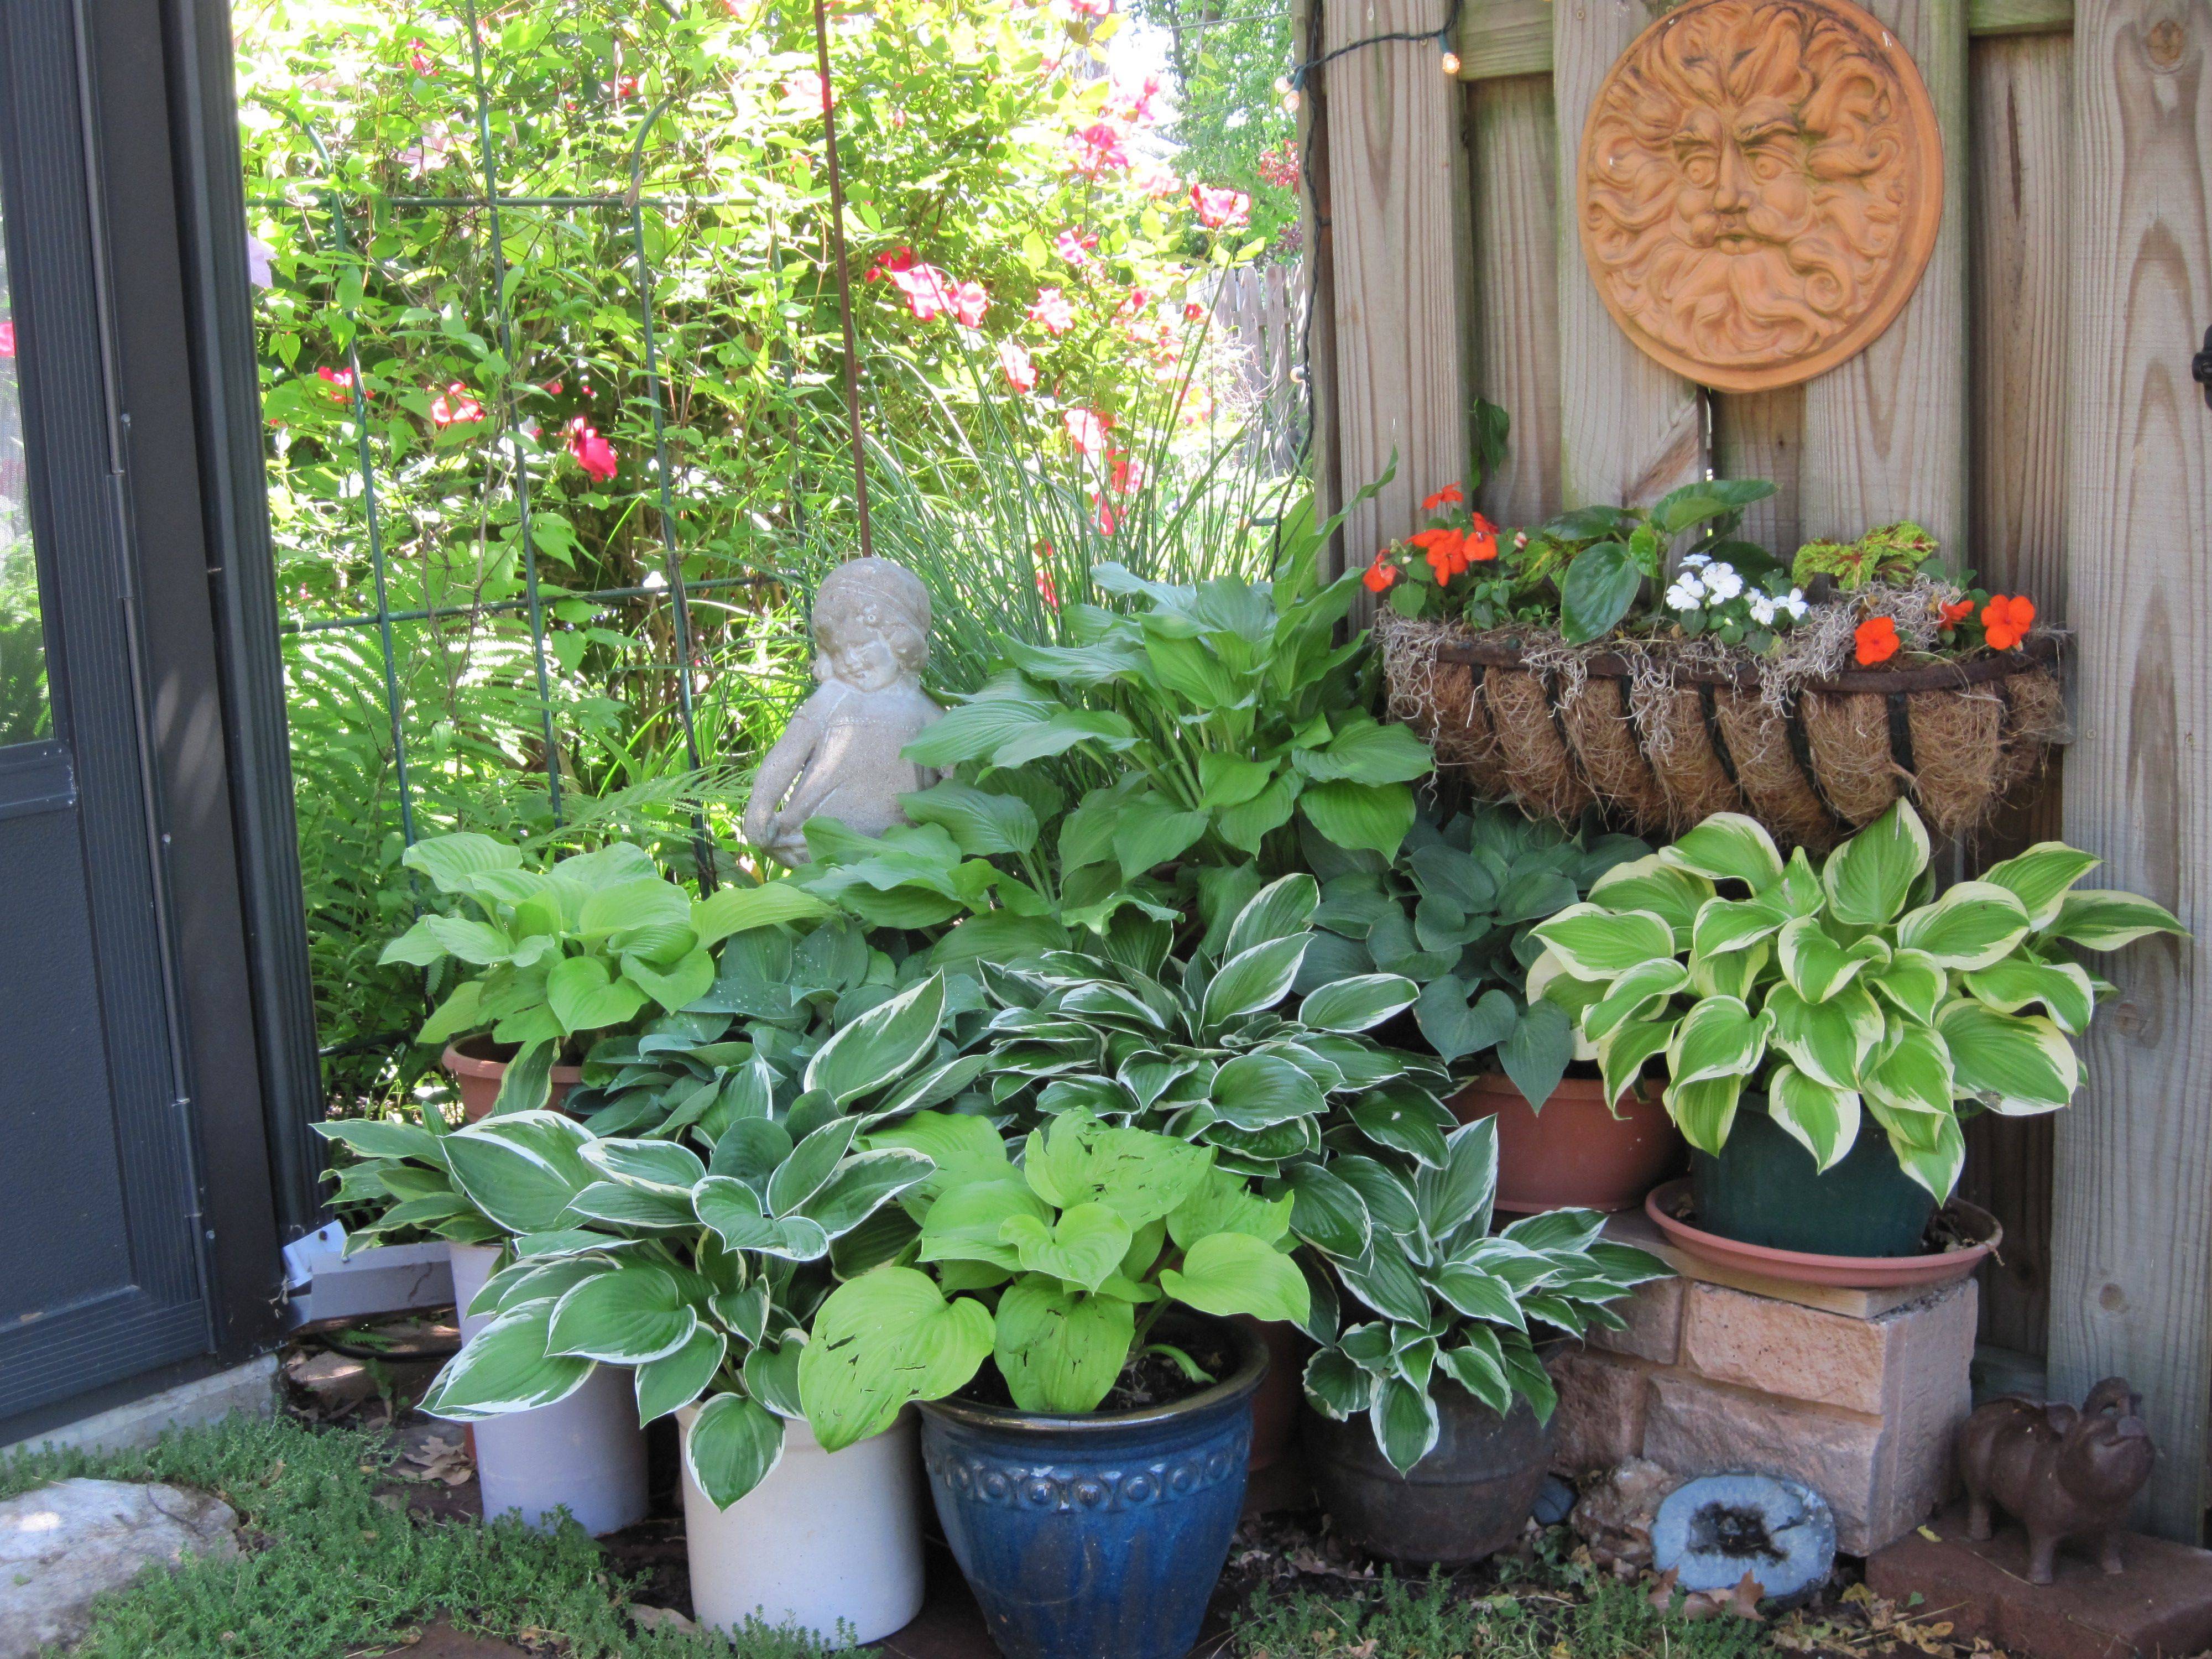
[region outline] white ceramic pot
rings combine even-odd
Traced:
[[[564,1508],[588,1533],[599,1536],[643,1520],[648,1507],[646,1440],[637,1419],[632,1370],[603,1364],[573,1395],[552,1406],[476,1422],[471,1431],[484,1515],[489,1519],[518,1510],[526,1525],[549,1531],[556,1523],[555,1510]],[[497,1266],[500,1253],[496,1247],[457,1244],[450,1245],[453,1285],[464,1338],[474,1335],[489,1319],[467,1317],[465,1310]]]
[[[762,1485],[726,1510],[717,1510],[692,1480],[685,1455],[683,1490],[693,1605],[700,1622],[734,1635],[751,1616],[770,1626],[793,1624],[830,1641],[875,1642],[895,1632],[917,1616],[925,1595],[921,1522],[922,1494],[916,1420],[909,1411],[887,1431],[833,1454],[823,1450],[805,1420],[787,1421],[782,1457]],[[690,1406],[678,1413],[686,1447],[698,1408]]]

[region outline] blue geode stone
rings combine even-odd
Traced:
[[[1655,1566],[1659,1571],[1675,1571],[1675,1585],[1686,1592],[1732,1590],[1749,1571],[1763,1588],[1766,1604],[1785,1604],[1807,1598],[1826,1580],[1833,1563],[1836,1535],[1832,1514],[1820,1493],[1795,1480],[1741,1471],[1702,1476],[1686,1481],[1661,1503],[1652,1532]]]

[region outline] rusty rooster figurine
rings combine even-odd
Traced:
[[[2053,1583],[2056,1552],[2062,1542],[2076,1539],[2095,1546],[2103,1572],[2123,1571],[2119,1542],[2123,1517],[2151,1473],[2155,1451],[2140,1413],[2142,1399],[2124,1378],[2112,1377],[2095,1384],[2081,1410],[2063,1402],[2038,1403],[2017,1397],[1996,1400],[1976,1410],[1959,1431],[1959,1463],[1969,1498],[1968,1535],[1978,1541],[1992,1536],[1991,1505],[2002,1509],[2026,1526],[2029,1542],[2028,1579],[2038,1585]]]

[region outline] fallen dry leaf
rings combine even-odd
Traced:
[[[1727,1604],[1727,1611],[1736,1617],[1754,1621],[1763,1621],[1763,1617],[1757,1607],[1765,1593],[1764,1587],[1752,1571],[1747,1571],[1729,1596]]]
[[[642,1629],[649,1632],[665,1630],[684,1634],[701,1634],[702,1628],[696,1621],[674,1609],[641,1604],[633,1604],[629,1609],[632,1619]]]

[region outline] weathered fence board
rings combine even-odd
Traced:
[[[1806,385],[1799,494],[1803,534],[1850,540],[1875,525],[1907,518],[1926,526],[1948,548],[1965,545],[1966,531],[1966,145],[1950,141],[1944,144],[1944,204],[1935,249],[1910,301],[1888,329],[1860,355]],[[1943,135],[1965,135],[1967,127],[1966,0],[1866,0],[1866,9],[1893,30],[1919,67]]]
[[[1558,270],[1557,129],[1550,77],[1547,75],[1481,82],[1469,90],[1474,220],[1482,228],[1474,243],[1476,389],[1510,416],[1508,459],[1481,495],[1485,511],[1500,525],[1540,523],[1559,512],[1561,402]]]
[[[1762,392],[1714,396],[1714,468],[1720,477],[1733,479],[1767,479],[1777,484],[1777,495],[1747,509],[1741,531],[1747,538],[1786,556],[1801,544],[1800,476],[1804,425],[1805,387],[1797,385]]]
[[[1558,307],[1562,386],[1561,495],[1567,507],[1596,503],[1647,504],[1672,489],[1704,475],[1707,459],[1701,397],[1697,388],[1651,360],[1616,325],[1592,283],[1580,244],[1577,204],[1580,139],[1590,105],[1618,56],[1666,6],[1665,0],[1628,0],[1627,3],[1562,4],[1553,7],[1559,198]]]
[[[2189,376],[2188,361],[2212,317],[2212,213],[2205,179],[2212,144],[2212,9],[2199,0],[2080,0],[2074,44],[2075,198],[2069,217],[2069,619],[2076,633],[2078,741],[2067,760],[2066,838],[2106,856],[2100,883],[2147,893],[2198,925],[2197,943],[2149,939],[2112,960],[2106,970],[2121,988],[2086,1044],[2084,1097],[2057,1119],[2050,1364],[2053,1389],[2073,1397],[2102,1375],[2124,1372],[2144,1393],[2161,1463],[2144,1504],[2148,1522],[2162,1533],[2195,1538],[2204,1511],[2212,1302],[2212,976],[2203,955],[2212,923],[2212,773],[2205,759],[2212,705],[2204,624],[2212,604],[2212,412]]]

